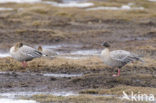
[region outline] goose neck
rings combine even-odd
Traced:
[[[105,48],[102,52],[101,54],[106,57],[109,57],[110,55],[110,53],[109,48]]]

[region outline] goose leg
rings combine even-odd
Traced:
[[[113,74],[113,77],[117,77],[120,76],[120,69],[118,69],[118,73],[117,74]]]
[[[120,76],[120,69],[118,69],[118,74],[116,75]]]
[[[23,60],[22,65],[24,68],[27,66],[27,63],[24,61]]]

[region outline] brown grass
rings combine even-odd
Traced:
[[[113,95],[122,96],[123,95],[123,91],[124,91],[128,94],[131,94],[132,91],[137,94],[139,93],[144,94],[151,94],[156,95],[156,88],[147,87],[145,88],[146,87],[141,87],[129,86],[125,86],[119,85],[121,86],[116,86],[116,87],[109,89],[89,89],[83,90],[79,93],[84,94],[97,94],[104,95],[102,94]]]
[[[100,24],[104,22],[110,21],[135,22],[146,19],[154,18],[156,17],[155,8],[156,3],[151,3],[147,1],[143,0],[133,0],[131,1],[127,0],[123,1],[119,0],[114,0],[110,1],[103,1],[97,2],[96,1],[97,5],[106,6],[104,5],[113,6],[119,6],[123,4],[127,4],[129,2],[133,2],[137,4],[135,5],[141,6],[145,5],[143,6],[148,7],[144,10],[133,10],[129,11],[125,10],[117,11],[108,10],[88,11],[84,10],[86,9],[74,8],[60,8],[49,5],[39,3],[35,4],[20,4],[12,3],[0,4],[1,6],[6,7],[12,7],[17,9],[9,12],[3,12],[0,16],[2,18],[0,24],[0,28],[6,29],[5,30],[4,34],[8,36],[10,38],[2,38],[3,35],[1,35],[2,41],[3,43],[9,41],[4,39],[8,39],[13,43],[19,41],[19,40],[27,42],[36,43],[42,42],[43,43],[51,42],[50,43],[70,40],[71,41],[77,39],[78,35],[84,34],[87,37],[97,37],[96,34],[101,36],[104,34],[108,33],[112,34],[111,30],[108,30],[104,29],[100,30],[89,28],[90,30],[86,28],[83,29],[87,31],[85,31],[79,34],[79,32],[76,32],[77,34],[69,32],[67,32],[71,30],[62,29],[65,27],[72,26],[71,22],[77,22],[86,24],[90,25],[94,25],[94,23],[98,23]],[[48,33],[52,33],[48,31],[50,28],[53,32],[56,28],[58,29],[59,27],[59,33],[56,33],[56,35],[52,36]],[[37,41],[33,39],[33,40],[30,39],[35,37],[37,36],[40,39]],[[73,29],[78,28],[78,30],[76,31],[80,31],[79,29],[84,28],[80,26]],[[27,40],[22,38],[24,37],[20,35],[23,35],[29,39]],[[44,29],[45,34],[42,33],[41,29]],[[13,39],[17,34],[19,37]],[[18,11],[19,8],[24,8],[19,10]],[[30,31],[33,29],[35,31]],[[14,33],[14,30],[18,30],[16,31]],[[144,6],[147,5],[149,6]],[[39,31],[37,30],[40,29]],[[81,39],[83,38],[78,38]]]
[[[62,57],[57,56],[59,57],[53,58],[55,59],[41,58],[35,59],[29,62],[28,61],[28,65],[27,69],[30,69],[32,71],[60,71],[58,70],[72,71],[70,72],[75,71],[75,72],[77,71],[82,72],[80,71],[95,70],[101,70],[107,68],[111,68],[105,65],[104,64],[99,57],[91,57],[84,59],[79,59],[75,60],[71,59],[67,59]],[[18,62],[11,58],[1,58],[0,61],[1,62],[0,66],[0,70],[5,71],[9,70],[13,71],[20,70],[24,70],[21,65],[20,62]],[[148,58],[150,59],[145,59],[145,63],[135,62],[137,63],[131,63],[124,67],[123,69],[124,71],[124,68],[149,68],[149,70],[153,68],[153,70],[156,66],[155,67],[156,62],[155,60]]]
[[[122,100],[119,99],[114,97],[106,97],[100,96],[84,95],[77,96],[61,97],[60,95],[60,97],[49,95],[36,95],[31,98],[34,99],[42,103],[49,102],[61,103],[59,102],[68,103],[123,103],[127,102],[125,103],[130,103],[130,101]]]
[[[60,57],[53,59],[52,60],[47,58],[41,58],[35,59],[29,62],[28,63],[28,67],[24,69],[20,63],[20,62],[13,60],[15,59],[9,58],[1,58],[0,61],[1,62],[0,66],[2,71],[12,70],[14,71],[18,70],[22,70],[29,69],[33,71],[46,71],[61,70],[61,69],[66,70],[74,71],[74,70],[76,71],[81,70],[79,71],[83,70],[96,69],[101,69],[105,67],[107,67],[97,58],[92,58],[80,60],[75,60],[67,59]]]

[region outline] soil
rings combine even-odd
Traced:
[[[156,86],[156,76],[150,70],[142,69],[142,68],[138,70],[132,69],[121,70],[121,76],[117,77],[112,77],[113,71],[115,74],[115,71],[114,70],[109,68],[110,69],[100,70],[98,71],[94,70],[91,71],[87,70],[86,69],[85,73],[81,72],[83,75],[80,77],[61,77],[63,78],[57,77],[53,77],[43,76],[43,74],[42,73],[22,72],[10,72],[2,73],[0,74],[0,78],[4,78],[0,80],[0,91],[3,92],[8,92],[27,91],[46,92],[59,90],[75,91],[79,91],[83,89],[87,89],[108,88],[113,88],[120,85],[130,86],[149,87],[155,88]],[[70,71],[68,71],[67,74],[70,74]]]

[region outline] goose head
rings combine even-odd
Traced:
[[[42,52],[43,51],[42,46],[39,46],[38,49],[38,51]]]
[[[111,45],[107,42],[105,42],[101,45],[107,48],[111,47],[109,46]]]
[[[110,44],[108,42],[104,42],[102,45],[104,48],[105,46],[104,50],[101,51],[101,53],[102,57],[106,59],[110,58],[110,50],[109,52]]]
[[[18,41],[15,45],[15,49],[16,51],[23,46],[23,43],[19,42]]]

